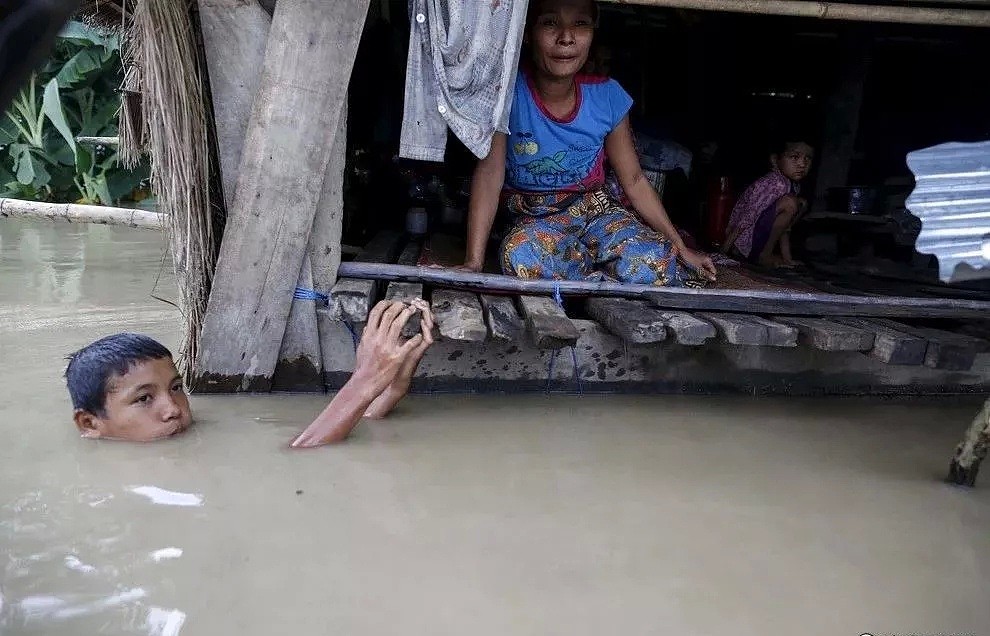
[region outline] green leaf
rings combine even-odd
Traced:
[[[114,202],[112,197],[108,189],[107,181],[104,175],[100,175],[95,181],[93,185],[101,203],[105,205],[112,205]]]
[[[96,44],[102,46],[112,46],[115,41],[119,43],[119,39],[115,36],[107,36],[97,29],[80,21],[69,21],[59,34],[58,38],[79,42]]]
[[[91,75],[101,70],[106,60],[103,55],[104,49],[100,48],[92,48],[81,51],[68,60],[57,73],[56,78],[60,87],[69,88],[91,78]]]
[[[92,172],[93,164],[93,156],[90,150],[82,146],[78,146],[76,153],[76,170],[77,174],[87,174]]]
[[[37,189],[41,188],[48,185],[51,179],[51,175],[46,168],[44,163],[34,158],[33,166],[34,164],[35,176],[31,185]]]
[[[0,145],[8,145],[18,140],[21,135],[19,130],[13,121],[5,113],[0,115]]]
[[[31,185],[35,178],[35,169],[32,156],[28,147],[24,146],[20,148],[15,162],[16,176],[18,182],[23,185]]]
[[[60,100],[58,78],[51,80],[45,87],[43,102],[43,109],[45,114],[75,153],[77,152],[75,140],[66,120],[64,112]]]

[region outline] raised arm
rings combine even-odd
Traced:
[[[463,269],[477,272],[481,271],[484,265],[486,249],[492,226],[498,209],[499,199],[505,178],[506,136],[502,133],[495,133],[489,153],[486,157],[478,162],[473,174],[468,214],[468,226],[466,256]]]
[[[714,279],[716,272],[714,265],[710,258],[706,255],[688,248],[670,220],[668,215],[656,192],[644,176],[633,141],[631,129],[627,115],[605,139],[605,150],[610,163],[615,171],[621,185],[636,211],[651,228],[665,236],[672,243],[681,259],[694,269],[707,278]]]
[[[419,334],[403,343],[401,335],[402,328],[416,310],[414,306],[399,302],[381,301],[369,312],[368,321],[357,349],[354,373],[324,410],[290,445],[295,448],[308,448],[341,441],[346,438],[378,396],[391,384],[409,356],[416,353],[423,341],[423,336]]]

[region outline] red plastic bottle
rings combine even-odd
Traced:
[[[735,200],[731,188],[729,177],[722,176],[713,178],[709,181],[707,207],[707,218],[706,237],[709,244],[714,248],[720,248],[724,240],[727,226]]]

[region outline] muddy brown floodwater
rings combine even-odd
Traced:
[[[64,355],[98,337],[121,330],[142,331],[175,348],[181,332],[177,311],[150,296],[162,262],[162,238],[156,232],[0,220],[0,634],[274,635],[378,634],[645,634],[730,635],[989,634],[990,630],[990,472],[973,491],[942,484],[951,450],[980,404],[978,400],[757,399],[746,397],[625,396],[413,396],[386,422],[363,423],[347,445],[313,451],[288,451],[284,445],[323,407],[324,396],[192,397],[198,424],[179,439],[145,445],[81,440],[69,422],[70,407],[61,376]],[[166,274],[155,294],[175,298]]]

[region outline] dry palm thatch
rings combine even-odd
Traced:
[[[167,217],[166,229],[180,294],[180,306],[186,322],[186,331],[179,362],[180,368],[188,378],[195,363],[200,330],[209,295],[217,253],[217,245],[210,195],[210,152],[203,83],[187,0],[139,0],[134,7],[127,39],[125,91],[140,92],[143,126],[139,127],[133,119],[133,109],[123,106],[120,130],[122,154],[143,147],[150,153],[153,189],[159,198],[159,209]],[[143,140],[133,138],[143,128]]]

